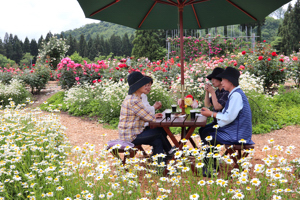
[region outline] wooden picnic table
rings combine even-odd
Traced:
[[[183,143],[180,140],[184,139],[188,141],[190,141],[194,148],[196,148],[196,144],[195,143],[191,137],[194,131],[197,127],[203,127],[206,125],[207,117],[200,115],[202,116],[196,116],[195,119],[191,119],[191,117],[188,113],[184,116],[178,116],[174,113],[172,113],[170,118],[166,119],[166,117],[161,118],[157,118],[155,122],[149,122],[149,124],[150,128],[163,127],[166,132],[176,147],[177,147],[181,150],[183,146]],[[177,140],[174,135],[170,130],[170,127],[181,127],[181,139],[178,141]]]

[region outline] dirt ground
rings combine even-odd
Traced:
[[[61,124],[67,128],[65,132],[69,139],[71,145],[76,146],[83,146],[84,143],[88,142],[88,143],[96,145],[96,149],[102,148],[104,144],[110,140],[118,138],[118,130],[105,129],[101,123],[100,125],[97,121],[84,118],[71,116],[64,112],[59,114],[60,118]],[[293,154],[289,158],[297,157],[300,153],[300,126],[289,126],[282,129],[273,131],[267,134],[253,135],[252,139],[255,143],[255,152],[254,161],[260,163],[261,159],[266,156],[266,152],[262,152],[262,148],[266,145],[272,146],[268,142],[272,137],[274,141],[274,145],[280,145],[286,147],[293,144],[296,148],[293,150]],[[50,81],[46,89],[42,90],[40,95],[35,95],[36,100],[32,107],[35,107],[42,103],[58,91],[60,90],[60,88],[55,81],[52,82]],[[145,146],[146,151],[150,149],[149,146]],[[283,151],[281,156],[286,157]]]

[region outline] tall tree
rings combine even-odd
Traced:
[[[66,55],[71,56],[76,50],[77,52],[77,42],[75,38],[73,38],[71,34],[70,34],[67,39],[67,44],[70,46],[66,54]]]
[[[52,36],[53,38],[53,34],[49,31],[46,36],[45,41],[48,42],[49,41]]]
[[[135,38],[133,41],[133,47],[132,54],[136,57],[147,57],[151,60],[155,60],[162,59],[166,54],[166,50],[164,47],[160,46],[159,41],[160,40],[159,35],[156,30],[138,30],[137,29]]]
[[[14,53],[13,56],[13,60],[17,63],[19,63],[22,58],[23,54],[22,45],[21,47],[21,42],[15,34],[13,41],[14,41],[13,44],[13,49]]]
[[[6,34],[4,40],[5,44],[6,56],[7,58],[13,60],[14,53],[13,44],[13,36],[11,33],[8,37],[8,34]]]
[[[24,53],[29,52],[30,54],[30,42],[27,36],[24,41],[23,47],[23,51]]]
[[[33,59],[32,63],[35,64],[36,62],[37,57],[38,53],[38,45],[35,39],[32,39],[30,45],[30,53],[33,57]]]
[[[281,41],[277,46],[280,50],[280,51],[286,53],[284,54],[289,54],[293,52],[294,51],[298,51],[299,49],[300,34],[299,36],[300,22],[299,23],[300,18],[300,0],[297,0],[293,8],[290,3],[286,12],[285,11],[284,19],[282,24],[279,28],[278,31],[278,36],[282,39],[277,41]]]
[[[1,53],[4,57],[6,55],[6,51],[4,46],[4,42],[3,44],[1,37],[0,39],[0,55]]]
[[[227,37],[228,37],[228,31],[227,26],[228,25],[224,26],[224,36]]]
[[[122,49],[121,54],[126,56],[130,56],[131,54],[132,49],[131,46],[129,38],[127,33],[126,32],[122,39]]]
[[[283,7],[283,6],[279,8],[272,13],[270,15],[276,18],[277,19],[283,19],[284,17],[284,15],[286,11]]]
[[[95,44],[93,39],[91,37],[88,42],[88,55],[87,55],[89,59],[93,61],[97,55],[97,52]]]
[[[109,41],[111,46],[111,52],[113,52],[115,56],[121,56],[121,52],[122,44],[121,37],[117,35],[114,34],[110,37]]]
[[[44,39],[42,35],[41,36],[38,41],[38,49],[41,49],[42,43]]]
[[[85,38],[83,34],[81,34],[79,44],[79,52],[80,56],[85,57],[87,57],[87,44]]]

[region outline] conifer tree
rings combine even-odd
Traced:
[[[166,50],[165,48],[160,46],[159,41],[161,40],[157,31],[155,30],[137,30],[135,39],[133,41],[133,45],[132,54],[136,57],[146,57],[151,60],[155,60],[162,59],[166,54]]]
[[[76,50],[77,52],[77,42],[75,38],[73,38],[71,34],[68,36],[66,43],[69,45],[69,48],[66,54],[68,56],[74,55],[73,54]]]
[[[83,34],[81,34],[79,44],[79,54],[80,56],[85,57],[87,56],[87,44],[85,38]]]
[[[4,46],[4,42],[3,44],[1,37],[0,40],[0,54],[4,56],[6,55],[6,51]]]
[[[117,35],[113,34],[110,38],[109,41],[111,48],[111,52],[113,52],[115,56],[122,56],[121,54],[122,44],[121,37]]]
[[[131,54],[132,49],[131,46],[129,38],[127,33],[125,33],[122,39],[122,49],[121,54],[126,56],[130,56]]]
[[[30,42],[27,36],[24,41],[23,47],[23,51],[24,53],[29,52],[30,54]]]
[[[32,63],[35,64],[36,62],[37,57],[38,53],[38,45],[35,39],[32,39],[30,43],[30,53],[33,57],[33,59]]]

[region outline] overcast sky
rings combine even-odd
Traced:
[[[81,27],[86,24],[90,23],[99,22],[96,20],[86,19],[82,10],[81,9],[77,0],[16,0],[0,0],[0,37],[3,41],[5,33],[17,35],[23,42],[26,36],[30,39],[28,40],[34,39],[38,40],[41,35],[43,35],[45,39],[46,34],[50,31],[54,34],[55,33]],[[296,0],[291,1],[293,2],[293,4]]]

